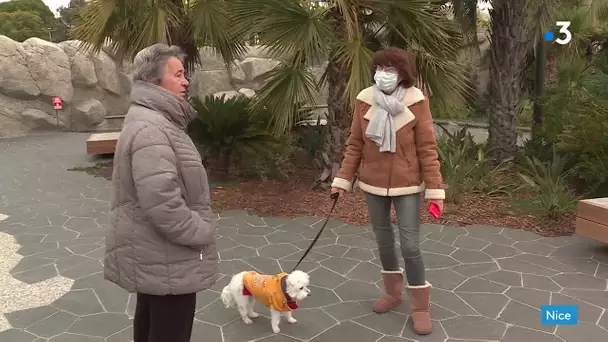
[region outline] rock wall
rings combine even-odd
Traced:
[[[228,98],[236,96],[240,94],[251,97],[263,86],[268,75],[268,73],[280,63],[278,60],[269,58],[264,49],[258,46],[249,46],[247,52],[243,57],[232,69],[228,69],[222,59],[213,48],[205,47],[200,49],[201,67],[195,71],[191,78],[190,87],[191,95],[201,98],[210,95],[220,96],[224,95]],[[310,69],[318,82],[326,69],[326,64],[321,64]],[[327,87],[325,87],[319,95],[316,103],[325,105],[327,97]]]
[[[39,130],[59,130],[89,131],[97,129],[107,116],[125,114],[128,107],[128,96],[130,89],[130,78],[119,69],[113,59],[103,52],[96,55],[87,55],[77,50],[78,41],[67,41],[56,44],[37,38],[29,38],[21,44],[5,36],[0,36],[0,137],[16,136]],[[60,96],[63,101],[63,109],[58,111],[59,125],[51,101],[52,96]]]

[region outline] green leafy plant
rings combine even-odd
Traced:
[[[553,161],[543,162],[534,157],[525,157],[525,162],[522,166],[522,171],[518,173],[525,186],[532,191],[534,197],[531,203],[549,219],[559,219],[565,214],[573,212],[576,208],[579,197],[567,187],[567,179],[570,175],[570,170],[567,168],[568,160],[556,154]]]
[[[246,156],[259,156],[269,152],[277,141],[268,131],[269,114],[261,111],[253,112],[250,107],[250,100],[243,96],[226,99],[225,96],[220,97],[208,96],[203,100],[194,97],[193,104],[199,115],[188,127],[188,132],[198,147],[206,163],[212,163],[222,174],[228,174],[231,164],[236,160],[247,159]]]

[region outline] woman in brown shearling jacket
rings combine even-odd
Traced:
[[[428,98],[414,85],[416,81],[411,57],[404,49],[388,48],[375,53],[372,60],[375,84],[359,93],[355,104],[350,134],[341,167],[332,185],[332,193],[343,193],[351,190],[357,171],[360,190],[364,192],[380,255],[385,293],[373,303],[373,310],[378,313],[388,312],[401,303],[405,270],[408,283],[407,292],[410,298],[414,331],[419,334],[428,334],[432,332],[432,324],[429,313],[431,284],[425,280],[425,270],[419,246],[421,195],[423,191],[425,199],[435,203],[442,211],[445,194],[438,157],[434,126],[430,111]],[[395,238],[390,222],[390,211],[391,203],[395,206],[400,237],[401,254],[405,262],[405,269],[400,268],[395,246]]]

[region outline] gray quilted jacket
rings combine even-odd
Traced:
[[[199,154],[192,141],[185,132],[186,125],[197,115],[190,105],[162,88],[146,82],[135,82],[131,92],[131,104],[118,140],[114,157],[113,188],[110,216],[111,228],[106,238],[106,248],[104,272],[105,278],[128,291],[156,295],[195,293],[210,287],[215,283],[218,271],[218,257],[215,240],[215,222],[212,211],[207,176]]]

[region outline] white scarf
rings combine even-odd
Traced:
[[[373,99],[377,106],[372,114],[370,121],[366,130],[366,136],[377,144],[380,152],[387,152],[396,153],[396,131],[393,117],[402,113],[404,108],[403,101],[405,89],[399,85],[394,92],[389,95],[383,92],[375,85],[373,88]]]

